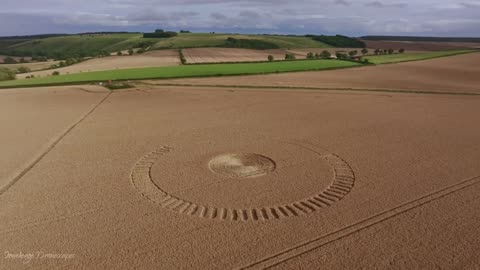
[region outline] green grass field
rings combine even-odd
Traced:
[[[92,52],[107,51],[109,52],[114,51],[109,48],[126,41],[140,37],[140,34],[108,34],[102,35],[96,34],[94,35],[78,35],[55,37],[28,41],[10,46],[9,49],[15,51],[16,54],[23,55],[27,55],[32,54],[37,55],[46,54],[49,56],[62,55],[68,53],[73,53],[82,55],[88,55]],[[132,45],[129,42],[125,47]]]
[[[374,64],[387,64],[400,62],[413,61],[422,60],[440,57],[450,56],[454,55],[467,53],[475,51],[471,50],[456,50],[454,51],[440,51],[420,53],[414,53],[394,54],[388,55],[366,56],[364,57]]]
[[[272,73],[304,71],[344,68],[359,66],[362,64],[353,62],[337,60],[301,60],[297,61],[289,61],[250,63],[224,64],[210,64],[190,65],[166,67],[160,67],[103,71],[72,74],[39,78],[16,80],[6,81],[0,82],[0,88],[31,86],[54,85],[70,84],[116,80],[162,79],[176,78],[239,75],[265,74]]]

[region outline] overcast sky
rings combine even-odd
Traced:
[[[445,0],[420,0],[414,1],[396,0],[293,0],[136,0],[0,0],[0,36],[48,33],[72,33],[90,31],[148,31],[158,28],[173,30],[187,29],[194,31],[206,31],[252,33],[305,34],[341,34],[354,36],[371,35],[475,36],[480,38],[480,0],[449,1]]]

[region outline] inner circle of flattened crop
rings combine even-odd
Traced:
[[[132,171],[131,178],[133,185],[143,196],[167,209],[178,213],[212,219],[236,221],[251,221],[274,220],[303,215],[311,213],[330,206],[336,202],[341,200],[350,192],[354,185],[355,179],[355,175],[353,171],[346,161],[335,155],[330,153],[322,156],[333,169],[334,175],[331,183],[327,188],[300,200],[281,205],[263,206],[245,209],[235,208],[224,208],[204,205],[181,198],[173,196],[153,182],[151,175],[151,170],[156,161],[174,150],[168,147],[162,147],[143,156],[135,165]],[[236,158],[255,157],[254,164],[259,165],[260,169],[257,168],[253,170],[255,175],[261,175],[271,171],[275,168],[275,164],[269,159],[262,156],[251,154],[236,154]],[[229,176],[238,177],[250,177],[251,171],[245,174],[240,170]],[[217,168],[215,161],[212,168],[211,160],[209,167],[213,170]],[[222,156],[218,156],[212,160],[214,161],[218,158],[222,160]],[[224,163],[220,162],[220,168],[225,167]],[[229,175],[233,170],[227,170]],[[248,156],[237,156],[239,155],[250,155]]]
[[[209,162],[208,166],[213,172],[224,176],[238,178],[250,178],[262,176],[267,174],[271,172],[275,169],[275,162],[269,158],[261,155],[253,154],[224,154],[215,157]]]

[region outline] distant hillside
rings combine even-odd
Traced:
[[[287,49],[296,48],[315,48],[330,47],[329,45],[316,41],[311,38],[302,36],[269,35],[228,34],[220,33],[219,34],[203,33],[189,33],[185,34],[179,34],[178,36],[171,38],[162,40],[155,44],[153,48],[159,48],[163,49],[168,48],[189,48],[212,47],[232,47],[231,37],[237,40],[242,40],[242,44],[246,46],[241,48],[253,48],[252,44],[255,44],[255,40],[261,41],[256,44],[268,44],[268,46],[257,46],[261,48],[283,48]]]
[[[425,37],[405,36],[364,36],[360,38],[364,40],[381,41],[409,41],[432,42],[476,42],[474,43],[480,42],[480,38],[468,37]]]
[[[93,57],[110,53],[134,48],[163,49],[191,48],[202,47],[233,47],[261,49],[276,48],[294,49],[297,48],[322,48],[331,46],[307,36],[258,35],[225,34],[205,33],[180,33],[176,36],[168,38],[144,38],[142,33],[87,33],[72,35],[46,35],[19,37],[8,37],[0,38],[0,55],[22,56],[44,56],[55,59],[64,59],[74,57]]]
[[[65,36],[65,34],[41,34],[43,35],[38,35],[18,36],[10,36],[0,37],[0,51],[4,50],[13,45],[33,40],[59,36]]]
[[[109,52],[114,51],[118,48],[120,50],[126,49],[137,46],[136,41],[141,42],[141,34],[95,34],[88,34],[70,35],[36,39],[31,39],[21,42],[17,42],[6,47],[5,45],[0,47],[0,54],[16,56],[45,56],[56,59],[65,59],[71,57],[82,57],[95,56],[103,52]],[[0,39],[0,44],[9,41]],[[124,43],[119,46],[116,45]]]

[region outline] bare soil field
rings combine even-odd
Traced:
[[[470,49],[480,49],[480,43],[460,42],[425,42],[403,41],[376,41],[364,40],[368,48],[374,48],[387,49],[391,48],[397,50],[402,48],[408,51],[438,51],[447,50]]]
[[[16,77],[21,78],[33,75],[36,77],[42,77],[51,75],[53,71],[57,71],[61,74],[67,74],[92,71],[135,68],[179,65],[180,61],[179,58],[178,51],[174,50],[157,50],[155,51],[150,51],[143,54],[137,54],[130,56],[112,56],[100,58],[96,58],[65,67],[56,69],[35,72],[20,74]]]
[[[37,71],[45,69],[47,69],[53,65],[57,64],[61,61],[47,61],[45,62],[36,62],[28,63],[8,64],[0,64],[0,68],[6,68],[15,70],[19,68],[20,67],[27,67],[31,69],[33,71]]]
[[[480,126],[475,124],[480,113],[480,97],[475,96],[329,91],[266,90],[229,88],[154,86],[107,93],[100,88],[68,87],[0,90],[1,125],[10,133],[0,135],[0,143],[9,147],[1,153],[2,183],[13,183],[0,194],[0,245],[4,251],[0,264],[4,269],[57,269],[61,268],[88,269],[299,269],[353,269],[357,268],[402,269],[430,268],[475,269],[479,267],[480,223]]]
[[[268,55],[272,55],[277,60],[281,60],[285,58],[286,50],[277,49],[275,50],[258,50],[248,49],[226,48],[193,48],[189,49],[183,49],[183,53],[188,63],[210,63],[233,62],[268,61]],[[295,55],[300,59],[302,58],[302,55]]]
[[[188,79],[149,81],[149,83],[172,84],[215,85],[244,85],[249,86],[298,87],[337,88],[370,89],[384,89],[405,90],[455,92],[459,93],[463,92],[480,93],[480,64],[480,53],[470,53],[461,55],[419,61],[377,66],[370,66],[358,68],[317,72],[303,72],[284,74],[258,75],[250,76],[227,77]]]

